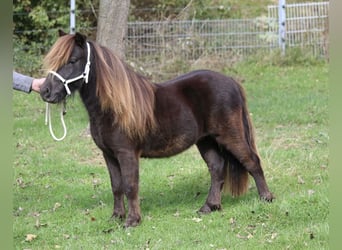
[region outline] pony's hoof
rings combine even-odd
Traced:
[[[216,205],[211,205],[206,203],[206,204],[203,205],[198,212],[200,213],[207,214],[212,212],[215,211],[221,210],[221,206],[220,204]]]
[[[112,215],[112,218],[117,218],[122,220],[123,219],[126,217],[125,212],[120,212],[114,211]]]
[[[125,223],[124,227],[127,228],[131,227],[135,227],[139,225],[141,221],[140,217],[135,218],[131,217],[128,217]]]
[[[267,193],[262,195],[260,195],[260,197],[261,199],[268,202],[272,202],[275,198],[275,196],[270,192]]]

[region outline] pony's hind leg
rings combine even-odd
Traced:
[[[273,194],[270,192],[263,173],[259,156],[256,149],[252,132],[250,129],[251,124],[248,124],[249,128],[243,127],[243,120],[241,116],[231,116],[228,125],[221,129],[221,133],[216,137],[216,141],[223,146],[241,163],[242,167],[246,169],[250,173],[254,179],[257,187],[260,198],[271,202],[274,198]],[[253,142],[249,141],[253,138]],[[251,138],[247,139],[248,135]],[[235,113],[236,115],[240,113]]]
[[[122,185],[121,175],[119,166],[118,161],[114,158],[104,153],[103,154],[109,172],[111,183],[112,191],[114,199],[114,207],[112,217],[120,218],[121,219],[125,218],[124,196]]]
[[[221,210],[221,191],[224,183],[224,179],[226,174],[226,170],[224,162],[224,158],[220,155],[220,151],[219,147],[213,138],[209,137],[206,137],[198,141],[197,146],[199,150],[202,157],[208,166],[211,177],[211,184],[210,188],[205,204],[200,208],[199,212],[204,213],[209,213],[216,210]]]

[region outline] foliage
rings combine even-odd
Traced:
[[[53,39],[52,34],[45,31],[55,28],[60,28],[67,27],[69,20],[68,15],[60,15],[60,13],[68,14],[69,10],[69,6],[64,4],[65,1],[60,0],[54,1],[19,1],[15,0],[13,4],[13,15],[14,29],[20,32],[15,32],[15,38],[20,40],[24,43],[29,45],[33,41],[40,44],[45,45],[49,44],[48,41]]]
[[[36,65],[37,61],[41,61],[41,55],[46,53],[56,39],[58,29],[69,30],[69,20],[70,6],[63,0],[49,0],[45,1],[29,0],[15,0],[13,3],[13,27],[14,31],[13,35],[14,47],[14,65],[16,66],[20,65],[24,73],[32,73],[33,68],[37,70],[40,64]],[[94,21],[92,13],[86,12],[81,12],[77,17],[77,22],[78,28],[87,27],[94,25]],[[83,8],[89,5],[89,1],[85,0],[76,1],[77,5],[76,8]],[[31,59],[33,61],[33,65],[29,68],[25,67]],[[35,50],[36,56],[32,55]],[[97,0],[92,2],[98,2]]]
[[[151,20],[172,19],[176,18],[179,19],[214,19],[252,17],[257,16],[264,12],[267,5],[273,2],[270,0],[266,0],[258,1],[257,6],[254,1],[224,0],[218,0],[214,1],[204,0],[173,0],[169,1],[153,0],[142,1],[132,0],[131,3],[131,20]]]
[[[136,228],[122,229],[122,221],[110,219],[113,201],[108,174],[101,154],[90,138],[82,135],[88,118],[78,96],[68,100],[68,110],[65,118],[68,128],[68,134],[64,142],[53,141],[44,122],[44,105],[37,94],[13,93],[13,160],[13,232],[15,249],[199,249],[329,249],[328,240],[329,227],[328,222],[329,203],[328,196],[329,179],[328,142],[328,66],[324,64],[285,66],[278,67],[267,64],[243,63],[228,69],[224,73],[241,79],[246,90],[249,108],[256,130],[258,148],[261,156],[267,181],[277,199],[272,203],[265,203],[259,200],[254,182],[250,183],[249,193],[239,198],[224,196],[222,201],[223,211],[202,216],[195,212],[205,201],[210,182],[207,168],[195,147],[178,156],[164,159],[142,159],[140,170],[140,197],[143,219],[142,224]],[[59,107],[53,107],[54,130],[59,133]]]
[[[267,11],[267,5],[275,4],[279,1],[269,0],[260,0],[256,1],[252,0],[177,0],[170,0],[166,1],[160,0],[131,0],[131,11],[130,20],[143,20],[147,21],[169,19],[199,19],[203,20],[208,19],[239,18],[252,18],[264,15]],[[319,2],[323,0],[294,0],[290,3],[303,2]]]
[[[27,45],[25,45],[23,40],[18,39],[14,39],[13,42],[13,58],[14,70],[30,75],[38,77],[40,77],[42,72],[38,71],[41,67],[42,57],[40,53],[36,53],[42,49],[38,43],[32,42],[31,43],[30,47],[27,47]]]

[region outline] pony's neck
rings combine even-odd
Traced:
[[[97,116],[102,114],[103,113],[101,107],[99,100],[99,99],[96,95],[96,77],[94,77],[94,72],[93,74],[91,73],[88,83],[84,83],[82,87],[79,92],[80,94],[81,99],[88,113],[90,120],[95,119],[96,119]]]
[[[124,62],[111,51],[107,48],[92,44],[92,49],[91,64],[88,84],[84,84],[80,92],[83,101],[88,111],[90,118],[97,119],[101,116],[106,115],[110,120],[114,121],[129,138],[134,139],[141,139],[156,127],[156,123],[154,115],[155,93],[155,86],[146,79],[135,72]]]

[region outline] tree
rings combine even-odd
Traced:
[[[99,14],[98,19],[96,40],[98,43],[111,49],[118,55],[122,58],[124,58],[124,39],[126,35],[127,31],[127,24],[128,16],[129,12],[130,0],[100,0],[99,7]]]

